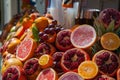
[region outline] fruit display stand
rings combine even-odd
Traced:
[[[94,19],[94,24],[92,25],[86,24],[80,25],[76,25],[71,28],[67,29],[62,25],[58,24],[57,20],[54,20],[52,16],[48,13],[44,15],[40,15],[40,14],[36,9],[32,9],[26,10],[27,11],[21,13],[21,15],[16,15],[15,20],[17,21],[13,24],[10,23],[7,25],[12,27],[6,32],[8,33],[4,39],[2,41],[2,46],[0,47],[0,51],[2,58],[1,70],[2,80],[120,80],[120,12],[116,10],[111,8],[107,8],[100,12],[100,13],[97,18]],[[4,35],[5,33],[1,34]]]

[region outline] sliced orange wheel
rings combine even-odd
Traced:
[[[111,50],[115,50],[120,47],[120,40],[119,36],[114,33],[110,32],[109,32],[105,34],[101,37],[101,44],[104,49]]]
[[[42,69],[43,68],[47,68],[53,65],[53,59],[50,55],[46,54],[42,55],[39,59],[39,63]]]
[[[91,79],[95,77],[97,75],[98,71],[98,67],[95,62],[91,61],[85,61],[81,63],[78,68],[78,73],[82,78],[87,79]]]

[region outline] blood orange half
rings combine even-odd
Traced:
[[[72,43],[74,47],[81,48],[87,48],[93,45],[93,44],[96,40],[96,33],[95,29],[91,26],[86,24],[82,25],[81,25],[76,28],[72,31],[71,36],[70,38]]]
[[[33,56],[34,50],[36,47],[36,42],[31,38],[28,37],[24,39],[17,48],[16,53],[16,57],[22,61],[25,61]]]
[[[57,76],[55,70],[51,68],[46,68],[48,69],[45,69],[41,71],[36,79],[37,80],[57,80]]]

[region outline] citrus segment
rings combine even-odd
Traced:
[[[101,37],[101,44],[104,49],[111,50],[117,50],[115,49],[119,48],[120,44],[120,40],[119,36],[114,33],[110,32],[109,32],[105,34]]]
[[[28,37],[24,39],[17,48],[16,53],[16,57],[22,61],[25,61],[33,56],[34,52],[34,50],[36,47],[36,42],[31,38]]]
[[[98,72],[98,68],[95,62],[91,61],[85,61],[81,63],[78,68],[78,73],[82,78],[86,79],[90,79],[94,78],[97,74]]]
[[[48,69],[45,69],[41,71],[36,79],[37,80],[57,80],[57,76],[55,70],[51,68],[46,68]]]
[[[71,41],[74,47],[83,48],[87,48],[91,46],[93,46],[91,45],[95,42],[96,38],[96,32],[94,28],[92,26],[88,25],[84,24],[86,25],[81,25],[74,29],[71,34]]]
[[[42,55],[39,59],[39,63],[42,68],[46,68],[52,66],[53,62],[53,58],[49,55],[47,54]]]

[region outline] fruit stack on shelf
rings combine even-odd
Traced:
[[[26,14],[19,16],[15,16],[18,17],[16,22],[13,22],[14,24],[9,23],[8,25],[11,26],[7,32],[6,36],[2,41],[2,46],[0,50],[2,57],[2,66],[1,70],[2,80],[120,80],[120,12],[116,10],[111,8],[107,8],[100,12],[99,16],[95,19],[94,20],[94,25],[92,26],[88,24],[78,25],[76,25],[69,29],[64,28],[64,25],[62,25],[58,24],[57,20],[54,20],[52,16],[48,13],[42,16],[41,17],[40,13],[33,9],[32,10],[28,10],[24,12]],[[3,35],[5,34],[3,30]]]

